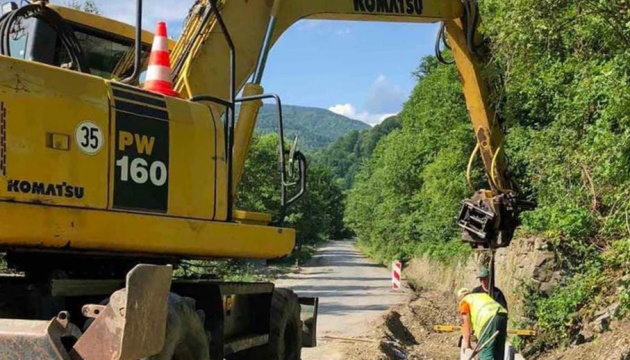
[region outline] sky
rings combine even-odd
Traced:
[[[433,54],[434,40],[438,28],[434,25],[310,20],[302,20],[286,31],[272,49],[269,57],[262,84],[266,91],[279,94],[285,104],[315,107],[328,109],[336,113],[374,125],[388,117],[401,111],[416,82],[412,74],[417,67],[422,57]],[[167,21],[170,36],[175,37],[181,32],[182,23],[193,0],[144,0],[144,28],[152,31],[152,25],[159,20]],[[135,20],[135,0],[94,0],[103,15],[132,24]],[[70,2],[65,0],[52,1],[63,4]]]

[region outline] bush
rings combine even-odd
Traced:
[[[421,253],[427,253],[444,260],[470,253],[466,246],[461,245],[459,231],[453,220],[460,206],[461,200],[471,194],[465,182],[465,173],[468,157],[474,146],[463,97],[455,69],[451,67],[438,67],[434,58],[428,57],[423,60],[418,75],[419,82],[401,114],[403,128],[392,132],[379,142],[371,158],[365,163],[355,180],[355,186],[349,194],[345,217],[348,226],[358,235],[360,242],[381,260],[388,261],[394,258],[407,260]]]
[[[505,146],[513,176],[520,184],[524,194],[534,196],[539,204],[537,209],[523,216],[524,232],[547,238],[560,261],[565,280],[549,298],[530,292],[527,300],[531,309],[529,313],[543,335],[538,345],[543,348],[566,344],[598,307],[621,300],[620,316],[627,312],[630,301],[628,266],[630,257],[628,238],[630,231],[630,75],[630,15],[627,0],[485,0],[480,3],[483,20],[482,27],[492,51],[492,59],[486,67],[488,74],[499,73],[491,78],[501,94],[494,94],[498,116],[507,130]],[[451,224],[460,200],[470,194],[464,183],[465,162],[474,145],[457,75],[453,67],[438,67],[434,58],[426,58],[421,62],[417,86],[402,112],[403,128],[380,141],[372,158],[362,169],[349,197],[346,219],[364,244],[381,257],[401,256],[405,259],[424,252],[443,259],[465,254],[465,249],[455,246],[458,230]],[[477,173],[475,184],[482,183]]]
[[[320,165],[309,162],[307,177],[307,193],[297,202],[290,206],[286,215],[287,225],[296,229],[297,233],[297,240],[299,244],[311,244],[330,239],[344,236],[343,211],[343,195],[329,170]],[[277,170],[278,146],[278,138],[274,133],[262,136],[255,136],[246,162],[242,180],[237,195],[236,208],[248,210],[271,213],[274,221],[279,221],[281,216],[280,201],[280,175]]]

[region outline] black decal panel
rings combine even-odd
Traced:
[[[152,106],[160,104],[155,95],[147,97],[141,92],[132,92],[125,90],[126,92],[118,91],[119,95],[124,94],[123,98],[115,97],[115,131],[113,208],[166,213],[168,209],[169,177],[169,131],[168,112],[166,107]],[[138,104],[129,101],[139,102],[146,98],[146,105]]]

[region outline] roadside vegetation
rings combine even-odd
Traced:
[[[542,333],[529,348],[533,353],[575,341],[587,322],[600,310],[612,304],[617,317],[626,317],[630,308],[629,276],[630,254],[630,94],[628,90],[630,69],[630,18],[625,0],[554,1],[512,0],[484,0],[482,4],[483,31],[488,39],[492,57],[486,69],[495,89],[495,106],[507,132],[506,144],[511,170],[526,194],[535,197],[539,205],[536,210],[525,214],[520,234],[535,235],[547,239],[558,260],[563,279],[558,288],[549,295],[525,290],[527,315]],[[418,84],[402,111],[402,129],[389,134],[379,142],[373,155],[360,170],[347,202],[346,221],[366,248],[384,261],[396,257],[407,259],[423,254],[446,262],[467,255],[467,249],[459,243],[459,230],[452,224],[461,200],[471,194],[465,183],[465,165],[474,143],[455,68],[437,65],[433,57],[423,59],[417,73]],[[473,183],[481,186],[484,180],[478,172]]]
[[[355,180],[355,185],[348,197],[346,212],[346,223],[357,235],[361,243],[374,255],[382,260],[399,259],[408,260],[417,255],[426,253],[444,260],[468,254],[468,248],[459,242],[459,231],[452,220],[459,208],[461,200],[470,194],[465,179],[465,170],[468,157],[474,146],[463,96],[457,73],[453,67],[441,66],[432,56],[423,60],[417,73],[418,83],[400,115],[403,129],[394,131],[379,142],[370,160],[365,163]]]
[[[307,192],[303,197],[290,207],[285,215],[286,225],[296,229],[298,246],[315,244],[322,241],[338,238],[344,236],[343,209],[343,196],[340,188],[334,183],[334,179],[329,169],[311,161],[308,166]],[[256,135],[254,139],[247,159],[243,176],[237,195],[236,208],[271,213],[274,221],[280,221],[280,175],[277,170],[278,152],[278,137],[274,134]]]

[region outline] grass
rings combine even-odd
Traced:
[[[226,281],[241,282],[272,281],[280,276],[295,270],[296,266],[304,264],[310,260],[316,251],[316,246],[310,245],[304,245],[301,249],[286,257],[281,259],[273,260],[267,262],[254,260],[244,260],[238,259],[206,261],[194,260],[184,261],[176,270],[174,276],[178,278],[191,279],[213,279]]]

